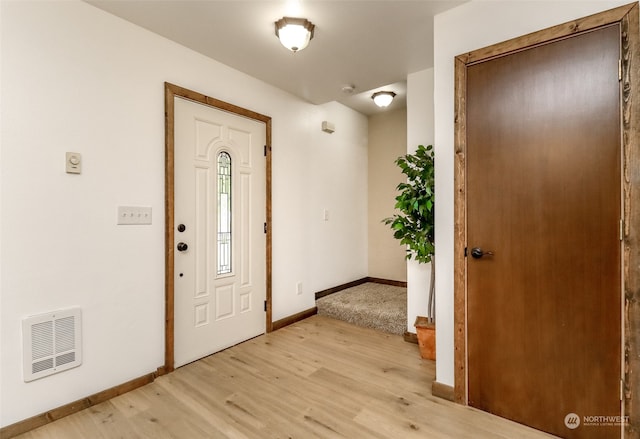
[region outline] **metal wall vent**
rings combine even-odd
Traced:
[[[50,375],[79,366],[82,362],[81,347],[81,310],[76,308],[28,317],[22,321],[23,337],[23,367],[24,381],[29,382]]]

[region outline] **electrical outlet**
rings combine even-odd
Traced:
[[[296,287],[296,291],[298,295],[301,295],[303,293],[302,282],[297,282]]]

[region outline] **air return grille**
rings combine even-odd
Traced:
[[[81,312],[79,308],[72,309],[32,316],[22,321],[23,333],[23,361],[24,381],[28,382],[81,365]]]

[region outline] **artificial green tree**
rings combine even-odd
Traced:
[[[435,319],[435,225],[434,221],[435,209],[435,184],[434,151],[432,145],[427,146],[419,145],[415,153],[399,157],[395,162],[402,172],[407,177],[407,181],[399,184],[397,188],[399,194],[396,198],[395,208],[401,212],[383,220],[385,224],[390,225],[396,239],[400,240],[401,245],[405,245],[407,250],[406,260],[414,259],[419,263],[426,263],[431,262],[431,282],[428,301],[427,318],[431,324]]]

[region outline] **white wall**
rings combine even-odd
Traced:
[[[0,235],[2,258],[0,262],[1,339],[0,382],[0,425],[5,426],[156,370],[164,361],[164,80],[273,117],[273,316],[276,320],[314,306],[314,291],[367,276],[367,118],[337,103],[317,107],[79,1],[19,2],[1,1],[0,5],[1,29],[1,120]],[[82,307],[84,364],[77,368],[27,384],[22,381],[21,320],[26,316],[73,306]],[[116,226],[117,205],[148,205],[153,207],[153,226]],[[82,175],[64,174],[64,151],[82,152],[84,162]],[[335,122],[337,132],[330,136],[319,130],[323,119]],[[322,208],[330,209],[330,221],[322,222]],[[303,282],[303,295],[296,295],[295,283]]]
[[[434,95],[435,119],[436,188],[438,202],[436,212],[436,241],[437,257],[436,280],[437,353],[436,376],[439,383],[454,386],[454,341],[453,296],[454,158],[454,56],[532,32],[629,3],[628,1],[556,1],[552,2],[538,1],[473,1],[434,17]]]
[[[434,75],[433,69],[428,69],[407,75],[407,153],[414,153],[419,145],[432,145],[434,141],[434,112],[433,99],[434,91],[433,87]],[[430,286],[430,276],[431,264],[419,264],[413,260],[407,262],[407,308],[408,314],[407,331],[415,333],[416,331],[413,325],[417,315],[426,316],[428,303],[428,293]],[[440,196],[437,192],[436,211],[440,208]],[[436,162],[440,159],[436,155]]]
[[[295,263],[309,271],[309,280],[304,287],[305,292],[313,293],[368,276],[367,212],[367,182],[368,178],[367,161],[368,129],[367,118],[336,102],[323,105],[318,111],[310,130],[313,135],[310,147],[303,150],[304,162],[300,177],[307,180],[308,184],[294,189],[306,203],[305,216],[295,224],[304,230],[302,244],[304,251],[298,254]],[[321,132],[321,123],[324,119],[335,124],[335,132],[331,134]],[[288,216],[292,210],[299,208],[289,202],[279,210]],[[324,209],[328,210],[328,221],[324,220]],[[292,309],[281,317],[294,313]],[[286,272],[286,266],[281,266],[281,271]],[[312,301],[306,308],[316,305]],[[293,292],[296,285],[290,284]],[[290,259],[297,256],[289,254]]]

